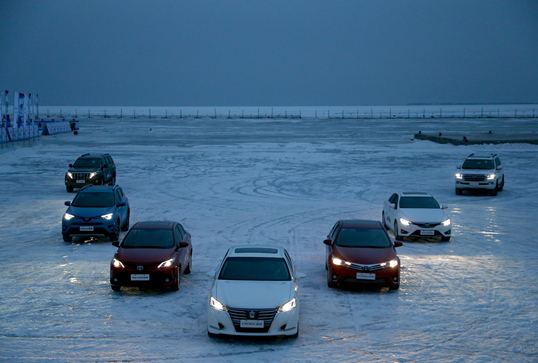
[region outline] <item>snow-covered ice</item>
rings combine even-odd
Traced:
[[[322,119],[113,119],[81,119],[81,133],[42,137],[41,145],[4,149],[0,155],[0,361],[159,362],[163,361],[236,362],[264,361],[495,362],[538,362],[538,244],[536,240],[538,209],[538,146],[525,144],[463,146],[441,145],[426,141],[409,142],[414,132],[460,131],[465,132],[538,132],[537,119],[370,120]],[[183,277],[179,292],[162,292],[157,289],[124,288],[118,293],[109,289],[109,264],[115,249],[109,242],[66,243],[61,240],[61,218],[66,209],[63,202],[75,196],[66,192],[63,179],[69,163],[85,152],[109,152],[117,164],[118,180],[131,201],[131,222],[161,219],[180,221],[192,235],[194,248],[193,273]],[[300,337],[296,340],[231,338],[211,339],[206,335],[206,304],[211,282],[207,273],[214,270],[229,246],[237,244],[272,244],[286,247],[307,279],[301,281]],[[380,219],[382,203],[394,190],[431,192],[444,206],[454,225],[452,241],[446,243],[429,240],[407,241],[398,250],[402,263],[402,285],[399,291],[359,289],[330,289],[326,286],[323,241],[336,219]],[[499,153],[505,167],[506,187],[495,197],[479,194],[455,195],[453,172],[470,152]]]

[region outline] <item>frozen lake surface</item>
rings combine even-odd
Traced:
[[[459,362],[538,362],[538,244],[536,240],[538,209],[538,146],[525,144],[458,146],[411,140],[413,133],[439,131],[537,133],[537,119],[372,120],[310,119],[283,120],[209,119],[91,119],[82,119],[80,135],[67,134],[43,137],[40,145],[5,149],[0,157],[0,361],[155,362],[167,361],[226,362],[276,361]],[[106,241],[64,243],[61,236],[61,218],[66,209],[63,203],[76,195],[66,193],[63,178],[69,164],[86,152],[109,152],[117,164],[118,181],[131,201],[131,222],[162,219],[180,221],[192,235],[194,250],[193,274],[183,276],[179,292],[162,292],[157,289],[123,288],[120,293],[110,290],[109,265],[116,248]],[[234,338],[210,339],[206,333],[206,306],[211,280],[206,273],[214,270],[230,246],[238,244],[272,244],[285,247],[307,278],[298,284],[301,297],[300,334],[297,340]],[[446,209],[454,225],[451,242],[429,240],[407,241],[397,250],[402,261],[401,290],[371,289],[329,289],[326,285],[323,240],[337,219],[381,219],[382,202],[396,190],[431,192]],[[482,194],[455,195],[453,175],[457,166],[471,153],[499,153],[505,167],[506,188],[495,197]]]

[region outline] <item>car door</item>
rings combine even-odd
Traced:
[[[117,213],[120,219],[120,223],[122,227],[127,218],[127,206],[120,206],[122,207],[117,207]],[[121,188],[116,188],[115,192],[116,204],[117,205],[122,202],[125,202],[125,197]]]

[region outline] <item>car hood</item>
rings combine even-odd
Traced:
[[[497,170],[493,169],[461,169],[461,173],[466,174],[490,174],[495,172]]]
[[[423,209],[405,208],[400,210],[400,217],[408,220],[414,223],[439,223],[447,219],[448,217],[442,209]]]
[[[294,289],[293,285],[293,281],[243,281],[217,280],[212,291],[212,296],[227,306],[237,308],[275,308],[280,306],[292,299]]]
[[[73,173],[74,172],[78,173],[79,172],[95,172],[100,171],[101,168],[99,167],[78,167],[76,168],[72,167],[74,168],[69,168],[68,171]]]
[[[67,212],[77,217],[99,217],[106,214],[113,213],[117,210],[115,206],[107,207],[78,207],[70,206],[67,210]]]
[[[349,247],[333,246],[333,254],[334,256],[346,261],[361,264],[374,264],[389,261],[393,259],[397,256],[396,252],[393,247],[385,248],[376,248],[354,247]]]
[[[173,258],[175,250],[174,248],[167,249],[153,248],[122,248],[120,247],[116,253],[115,256],[117,259],[125,263],[138,264],[155,264],[160,263],[169,259]]]

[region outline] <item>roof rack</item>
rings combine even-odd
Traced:
[[[474,155],[474,153],[472,153],[467,157],[470,157]]]
[[[87,156],[91,154],[90,153],[85,153],[87,154],[83,154],[81,157]]]

